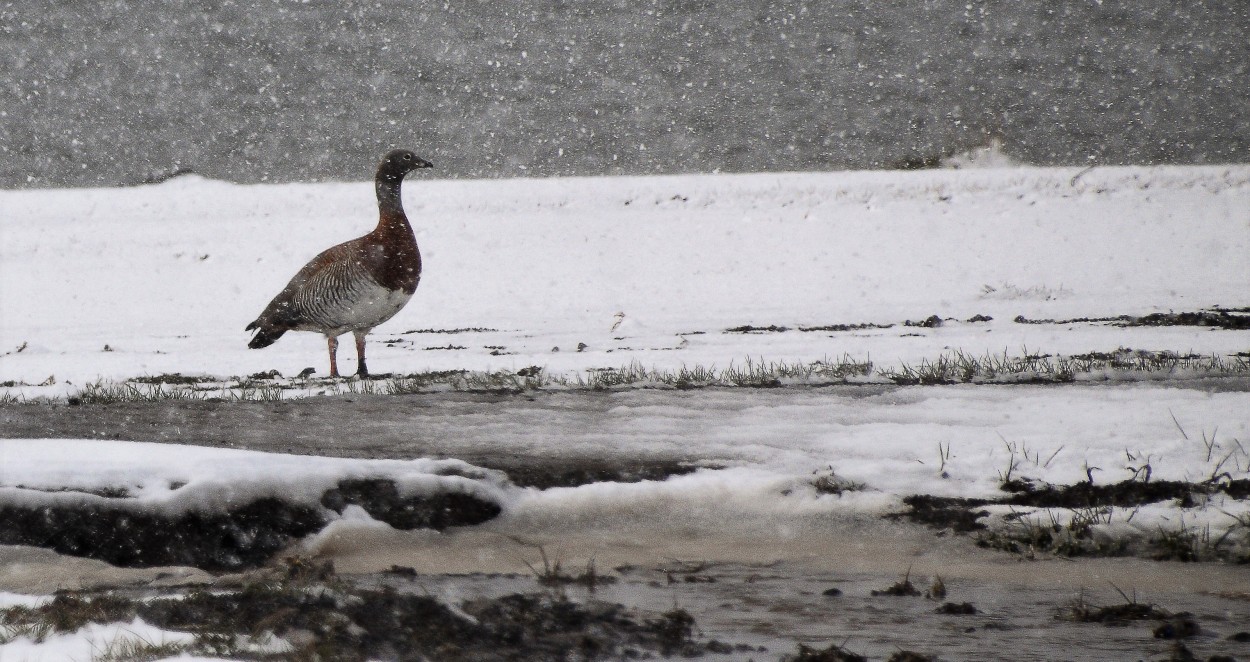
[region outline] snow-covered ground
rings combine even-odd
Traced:
[[[1016,324],[1013,318],[1062,319],[1250,305],[1250,166],[1169,168],[1023,169],[478,181],[409,181],[404,196],[426,263],[420,289],[409,306],[371,335],[370,366],[376,373],[456,369],[498,370],[540,365],[555,373],[639,363],[649,368],[740,365],[746,358],[802,362],[847,356],[883,366],[934,358],[948,347],[977,355],[1031,352],[1062,354],[1132,348],[1221,355],[1248,349],[1244,334],[1197,328],[1091,329]],[[0,191],[0,383],[15,382],[23,396],[63,395],[95,380],[165,374],[231,376],[276,369],[288,377],[308,367],[328,371],[324,338],[299,332],[262,351],[248,350],[243,328],[306,260],[324,248],[368,231],[377,220],[371,185],[362,182],[246,187],[185,176],[160,185],[123,189]],[[963,321],[982,314],[994,321],[927,329],[900,326],[933,315]],[[802,331],[798,328],[869,323],[896,326],[839,333]],[[769,334],[723,333],[741,325],[788,327],[792,331]],[[492,329],[451,334],[406,331]],[[349,371],[354,351],[339,351]]]
[[[1121,347],[1227,357],[1250,350],[1250,331],[1213,328],[1017,323],[1015,317],[1044,320],[1250,307],[1250,166],[1166,168],[1027,169],[486,181],[409,181],[404,198],[427,264],[414,302],[371,336],[369,365],[376,372],[542,368],[555,375],[632,364],[664,370],[761,360],[800,363],[846,356],[884,366],[919,363],[956,350],[974,355],[1109,352]],[[624,391],[601,395],[610,405],[551,407],[541,416],[446,415],[424,408],[426,424],[447,427],[445,454],[489,442],[506,452],[696,458],[708,468],[666,480],[541,489],[515,487],[494,473],[445,476],[449,461],[336,459],[98,440],[6,439],[0,443],[0,498],[16,504],[87,502],[103,489],[125,488],[132,507],[162,511],[223,509],[242,500],[277,494],[311,506],[338,479],[367,476],[392,478],[404,490],[470,489],[502,504],[500,517],[468,531],[397,532],[351,507],[301,549],[340,558],[346,568],[368,572],[402,561],[423,571],[523,570],[524,544],[542,544],[572,560],[597,558],[603,567],[692,551],[744,561],[784,558],[845,567],[866,548],[836,544],[849,530],[881,532],[880,515],[900,510],[907,494],[994,497],[1005,474],[1058,484],[1127,481],[1148,462],[1155,480],[1250,479],[1250,395],[1245,388],[1179,388],[1163,384],[782,390]],[[91,383],[170,373],[224,377],[276,369],[288,377],[309,366],[327,370],[323,338],[294,332],[264,351],[247,350],[243,328],[304,262],[322,248],[368,231],[376,219],[371,187],[364,183],[239,186],[185,176],[163,184],[131,189],[0,191],[0,394],[29,399],[64,397]],[[1140,538],[1169,527],[1245,545],[1250,504],[1218,495],[1205,503],[1116,510],[1096,528],[1110,537]],[[950,320],[937,328],[902,325],[933,315]],[[726,332],[743,325],[787,327],[785,331]],[[819,482],[852,488],[840,495],[818,491]],[[862,324],[880,327],[819,331],[811,327]],[[350,350],[339,352],[346,371],[353,366]]]
[[[1127,327],[1107,324],[1024,324],[1017,321],[1250,307],[1250,166],[1060,169],[1006,168],[927,171],[482,181],[409,181],[405,201],[426,259],[425,275],[413,303],[372,335],[371,364],[375,372],[542,367],[554,375],[635,364],[644,368],[727,367],[751,360],[802,363],[846,356],[884,366],[930,360],[955,350],[974,355],[1107,352],[1123,347],[1225,357],[1250,350],[1250,331],[1191,326]],[[369,229],[376,217],[371,185],[358,183],[240,186],[191,177],[133,189],[0,191],[0,380],[7,394],[29,398],[70,394],[91,382],[172,373],[226,377],[275,368],[289,377],[308,365],[326,371],[324,340],[316,334],[291,333],[265,351],[247,350],[244,327],[311,254]],[[790,509],[754,495],[832,464],[843,477],[869,485],[873,511],[909,492],[982,497],[995,490],[1011,447],[1022,457],[1065,449],[1037,478],[1066,485],[1083,479],[1085,465],[1101,467],[1108,482],[1138,454],[1150,459],[1156,476],[1195,479],[1212,473],[1170,419],[1183,418],[1191,435],[1219,430],[1223,454],[1248,437],[1246,395],[1146,388],[981,390],[972,388],[844,400],[825,395],[706,396],[695,406],[668,413],[669,403],[621,403],[622,427],[605,436],[530,420],[515,422],[564,450],[586,442],[649,451],[669,435],[710,462],[750,464],[753,474],[673,479],[672,490],[691,484],[737,486],[744,504]],[[4,447],[6,487],[57,465],[69,468],[47,481],[112,480],[111,473],[85,477],[55,460],[80,453],[57,445],[11,442]],[[187,479],[149,474],[116,445],[97,452],[138,473],[123,482],[150,490]],[[950,480],[934,478],[939,443],[951,443]],[[936,328],[902,325],[932,315],[950,320]],[[726,332],[745,325],[787,327],[786,332]],[[840,324],[886,327],[813,332],[810,328]],[[298,482],[276,471],[279,492]],[[722,435],[708,434],[724,420],[735,421]],[[143,465],[164,466],[152,449]],[[223,471],[249,484],[257,475]]]

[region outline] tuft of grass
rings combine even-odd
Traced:
[[[1083,589],[1068,605],[1057,610],[1056,617],[1063,620],[1069,620],[1082,623],[1100,623],[1111,626],[1122,626],[1134,621],[1147,620],[1162,620],[1169,617],[1169,613],[1150,604],[1138,603],[1135,591],[1131,597],[1113,584],[1112,587],[1125,599],[1123,603],[1107,606],[1098,606],[1086,601]]]
[[[644,626],[656,636],[661,654],[667,657],[678,653],[683,657],[695,657],[703,655],[693,644],[695,620],[693,616],[685,610],[680,608],[675,608],[654,619],[647,619]]]
[[[1151,557],[1155,560],[1168,560],[1186,562],[1195,562],[1211,558],[1215,549],[1212,543],[1210,525],[1205,526],[1200,529],[1186,525],[1182,517],[1177,529],[1167,529],[1159,527],[1158,534],[1150,539],[1150,544],[1153,550]]]
[[[132,633],[132,634],[119,636],[110,641],[101,649],[92,652],[92,662],[149,662],[181,655],[191,650],[194,646],[173,642],[153,642]]]
[[[846,492],[857,492],[865,489],[867,484],[843,478],[835,473],[832,467],[824,471],[814,471],[810,482],[818,494],[831,494],[839,496]]]
[[[1030,560],[1043,553],[1065,558],[1080,557],[1112,557],[1138,555],[1153,559],[1186,562],[1222,561],[1241,564],[1250,559],[1245,553],[1250,537],[1250,517],[1229,515],[1234,521],[1218,536],[1213,533],[1211,525],[1191,526],[1182,519],[1176,527],[1158,527],[1135,541],[1127,539],[1103,539],[1093,534],[1095,527],[1112,523],[1118,514],[1128,522],[1137,511],[1105,505],[1082,508],[1050,508],[1028,513],[1013,512],[1003,518],[1006,526],[978,534],[976,544],[982,547],[1007,551]]]
[[[17,639],[24,638],[36,643],[42,643],[52,631],[52,625],[44,620],[0,625],[0,645],[5,645]],[[4,621],[4,613],[0,611],[0,621]],[[7,612],[11,610],[3,610]]]
[[[468,371],[460,370],[453,371],[429,371],[421,373],[415,373],[393,378],[385,382],[384,392],[391,395],[397,395],[426,392],[439,385],[451,385]]]
[[[714,366],[707,367],[699,366],[692,368],[688,368],[683,364],[672,381],[672,385],[676,388],[683,389],[696,388],[715,384],[719,379]]]
[[[824,649],[816,649],[799,643],[797,655],[782,658],[788,662],[867,662],[867,657],[851,652],[842,646],[847,642],[843,642],[843,645],[833,644]]]
[[[736,369],[731,365],[722,376],[722,381],[738,386],[762,386],[769,387],[787,384],[817,385],[835,383],[844,383],[855,377],[868,377],[872,372],[872,364],[870,360],[858,361],[845,354],[840,360],[834,361],[827,359],[808,363],[765,362],[762,358],[757,362],[748,358],[744,366]]]
[[[742,364],[731,363],[727,369],[718,370],[713,366],[683,366],[675,372],[647,368],[637,362],[618,368],[603,368],[587,371],[584,376],[579,374],[574,381],[562,382],[568,386],[598,390],[606,390],[615,388],[644,386],[685,389],[715,386],[730,386],[754,388],[765,388],[789,385],[815,386],[850,382],[854,378],[867,378],[872,372],[871,360],[859,361],[845,355],[841,360],[824,359],[807,363],[772,362],[748,357]]]
[[[432,371],[406,375],[386,380],[379,392],[394,395],[427,392],[432,390],[445,389],[456,391],[522,392],[550,386],[553,382],[540,367],[533,366],[515,371],[477,372],[464,370]]]
[[[903,578],[898,582],[883,590],[872,590],[870,595],[877,596],[914,597],[923,595],[922,593],[910,580],[910,569],[909,567]]]
[[[265,383],[258,383],[250,379],[238,383],[234,388],[224,387],[221,392],[221,399],[238,402],[275,402],[283,399],[283,389],[280,385]]]
[[[1250,359],[1239,356],[1180,354],[1166,351],[1158,352],[1121,348],[1109,353],[1097,352],[1067,356],[1054,356],[1029,352],[1026,347],[1022,355],[1014,356],[1007,353],[978,356],[957,350],[943,354],[934,359],[924,359],[917,365],[904,363],[897,367],[878,371],[877,376],[900,385],[934,385],[968,383],[1066,383],[1082,378],[1112,378],[1116,373],[1153,376],[1190,375],[1218,376],[1250,374]]]
[[[878,368],[870,358],[860,360],[847,355],[808,362],[769,361],[752,357],[721,370],[713,366],[682,366],[676,370],[648,368],[636,361],[620,367],[594,368],[571,374],[551,374],[539,366],[489,372],[461,370],[431,371],[366,380],[278,380],[262,372],[251,378],[235,378],[217,386],[200,377],[185,377],[176,373],[154,377],[143,377],[116,383],[97,381],[68,396],[70,404],[102,404],[188,400],[267,402],[282,400],[288,390],[322,388],[320,392],[395,395],[444,390],[476,392],[519,393],[550,388],[596,390],[631,388],[668,388],[687,389],[711,387],[766,388],[788,386],[804,387],[872,383],[907,385],[1061,383],[1083,380],[1127,378],[1210,377],[1250,375],[1250,355],[1206,356],[1125,349],[1068,356],[1053,356],[1024,350],[1021,355],[991,354],[980,356],[956,350],[912,364]],[[1238,471],[1245,448],[1236,449],[1203,434],[1210,461],[1220,458],[1211,479],[1220,477],[1231,461]],[[1016,451],[1039,466],[1045,466],[1058,450],[1045,460],[1021,448]],[[2,393],[0,404],[16,404],[28,401],[19,394]],[[940,459],[949,460],[949,446],[939,449]]]
[[[50,633],[76,631],[89,623],[110,623],[120,621],[127,622],[133,619],[136,613],[134,603],[127,599],[106,594],[94,597],[88,597],[75,593],[59,593],[51,601],[37,607],[16,606],[0,610],[0,639],[27,636],[39,642]]]
[[[1008,451],[1008,459],[1006,469],[997,471],[1000,485],[1009,487],[1013,482],[1013,475],[1023,464],[1028,463],[1038,468],[1048,468],[1051,463],[1065,447],[1061,445],[1043,459],[1040,451],[1034,449],[1031,453],[1028,444],[1009,441],[1000,434],[999,436]],[[949,454],[949,445],[947,451]]]
[[[1014,511],[1004,519],[1011,525],[1003,531],[983,532],[978,534],[976,541],[977,546],[989,549],[996,549],[1018,555],[1026,560],[1034,560],[1038,550],[1048,548],[1055,532],[1043,527],[1039,519],[1028,517]]]
[[[780,386],[784,377],[801,378],[806,376],[803,366],[780,363],[766,363],[762,358],[757,362],[748,357],[743,365],[734,366],[732,362],[722,375],[722,380],[735,386],[770,387]]]
[[[98,381],[87,385],[69,397],[73,401],[83,404],[110,404],[140,402],[155,402],[175,400],[199,400],[205,397],[201,392],[180,388],[168,387],[163,383],[146,384],[130,382],[111,384]]]
[[[187,376],[176,372],[157,375],[146,375],[133,378],[129,381],[137,383],[146,384],[185,385],[192,385],[203,382],[213,381],[213,378],[205,376]]]
[[[1211,543],[1211,549],[1221,558],[1227,558],[1234,563],[1245,564],[1250,563],[1250,514],[1235,515],[1223,510],[1219,511],[1234,521],[1219,538]],[[1235,543],[1240,541],[1240,552],[1226,550],[1221,547],[1227,543]]]
[[[462,376],[463,382],[456,390],[477,391],[489,391],[522,392],[539,388],[547,383],[546,378],[541,370],[530,372],[523,371],[513,372],[505,370],[491,373],[481,372],[469,372]]]
[[[1117,511],[1111,505],[1098,507],[1046,509],[1029,514],[1014,511],[1006,517],[1007,527],[978,535],[977,546],[1011,552],[1029,560],[1035,559],[1037,554],[1044,553],[1066,558],[1081,556],[1115,557],[1129,554],[1128,541],[1123,540],[1110,542],[1100,541],[1093,534],[1094,526],[1111,523]]]
[[[524,562],[540,585],[551,588],[555,588],[570,585],[578,585],[585,586],[589,591],[594,592],[597,586],[611,584],[617,582],[617,577],[597,573],[594,558],[589,560],[585,569],[580,575],[570,575],[562,572],[561,563],[558,559],[552,563],[548,558],[542,545],[537,545],[543,568],[538,568],[528,561]]]
[[[675,379],[669,379],[669,373],[646,368],[636,361],[619,368],[601,368],[588,370],[585,374],[577,373],[575,382],[563,382],[569,386],[593,390],[608,390],[625,386],[645,385],[660,386],[671,386]]]
[[[934,359],[923,359],[918,365],[902,364],[897,368],[892,368],[881,371],[880,376],[899,385],[927,385],[992,382],[1070,382],[1075,377],[1070,365],[1062,361],[1056,362],[1046,355],[1028,353],[1027,348],[1021,356],[1011,356],[1005,351],[1002,355],[988,354],[977,356],[958,349],[941,355]]]

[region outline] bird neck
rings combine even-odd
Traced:
[[[376,232],[388,234],[397,232],[410,235],[412,231],[402,206],[401,193],[402,178],[390,178],[380,175],[376,180],[376,190],[379,207],[379,222]]]
[[[389,211],[403,215],[401,196],[402,177],[390,177],[380,173],[375,182],[375,188],[380,210],[385,214]]]

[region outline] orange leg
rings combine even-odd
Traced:
[[[336,355],[337,355],[338,341],[336,337],[327,336],[330,365],[330,377],[339,377]]]
[[[354,333],[358,359],[358,366],[357,375],[363,379],[369,376],[365,358],[365,337],[369,331],[355,331]]]

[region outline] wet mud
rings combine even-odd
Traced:
[[[1193,507],[1197,496],[1227,495],[1237,501],[1250,496],[1250,480],[1236,477],[1236,480],[1213,480],[1197,482],[1175,481],[1145,481],[1131,480],[1099,485],[1089,482],[1080,482],[1073,485],[1036,485],[1032,482],[1015,480],[1004,482],[1002,488],[1011,495],[998,498],[970,498],[915,495],[902,498],[907,510],[898,516],[926,525],[962,532],[983,530],[986,526],[978,520],[990,513],[977,508],[990,505],[1025,506],[1044,508],[1075,508],[1130,507],[1174,500],[1184,507]]]
[[[1065,325],[1083,323],[1108,323],[1124,327],[1159,326],[1189,326],[1236,330],[1250,329],[1250,309],[1240,308],[1217,308],[1186,312],[1155,313],[1141,316],[1125,315],[1092,318],[1086,317],[1062,320],[1048,319],[1033,319],[1017,316],[1013,321],[1023,324],[1044,324]]]
[[[325,509],[290,504],[276,498],[262,498],[221,513],[182,512],[169,515],[134,507],[124,495],[61,505],[0,504],[0,544],[36,546],[71,555],[102,560],[120,567],[187,566],[216,572],[262,566],[279,552],[299,540],[322,529],[332,518]],[[480,524],[500,514],[500,505],[465,493],[400,496],[392,480],[345,480],[322,496],[323,507],[340,513],[349,505],[359,505],[375,519],[402,530],[421,528],[435,529]]]
[[[1103,324],[1129,327],[1189,326],[1234,330],[1250,330],[1250,308],[1215,308],[1197,311],[1157,313],[1142,315],[1122,315],[1102,317],[1084,317],[1058,320],[1054,319],[1033,319],[1019,315],[1012,320],[1019,324],[1042,325]],[[744,334],[782,333],[794,330],[805,332],[841,332],[874,329],[888,329],[894,327],[895,323],[838,323],[832,324],[790,327],[774,324],[765,326],[745,325],[725,329],[723,333]],[[993,317],[979,314],[964,320],[934,314],[918,320],[906,320],[898,324],[904,327],[937,328],[952,321],[968,324],[993,321]]]
[[[1173,500],[1183,507],[1194,507],[1196,498],[1224,494],[1234,499],[1244,499],[1250,496],[1250,479],[1229,479],[1198,482],[1128,480],[1110,484],[1078,483],[1066,486],[1042,485],[1016,480],[1004,482],[1001,489],[1011,494],[998,499],[975,499],[926,495],[910,495],[902,500],[909,509],[897,516],[914,522],[961,532],[982,530],[986,528],[979,520],[989,513],[979,508],[988,505],[1006,505],[1074,509],[1112,507],[1130,507]]]
[[[262,499],[221,514],[188,513],[177,518],[136,511],[115,504],[23,507],[12,505],[0,506],[0,543],[44,547],[65,554],[102,560],[121,567],[189,566],[212,570],[236,569],[263,565],[276,553],[300,538],[319,530],[326,522],[315,509],[291,506],[276,499]]]
[[[179,652],[228,656],[234,659],[409,660],[481,661],[653,659],[657,656],[689,658],[747,650],[697,635],[695,618],[677,606],[660,614],[641,613],[616,603],[595,600],[573,601],[562,593],[538,591],[468,599],[454,606],[432,596],[390,586],[370,587],[336,577],[330,564],[320,566],[289,558],[285,577],[258,576],[236,589],[195,589],[155,595],[128,595],[121,592],[61,592],[43,606],[0,609],[0,625],[12,628],[46,627],[52,633],[72,632],[90,623],[132,622],[136,617],[164,629],[195,632],[196,640]],[[249,650],[246,642],[279,638],[286,644],[267,651]]]
[[[1101,540],[1092,532],[1100,514],[1107,515],[1117,508],[1131,509],[1143,505],[1171,501],[1183,508],[1191,508],[1217,495],[1244,501],[1250,493],[1250,481],[1223,476],[1199,482],[1130,480],[1109,484],[1079,483],[1067,486],[1039,485],[1027,481],[1011,480],[1001,486],[1008,495],[998,499],[973,499],[920,495],[904,497],[905,511],[888,516],[959,534],[973,534],[978,546],[1002,551],[1030,559],[1041,552],[1067,558],[1090,556],[1110,557],[1139,556],[1161,561],[1222,561],[1243,565],[1250,564],[1250,557],[1233,545],[1226,545],[1230,534],[1211,540],[1185,530],[1170,532],[1160,530],[1139,540]],[[991,529],[982,519],[990,516],[989,505],[1004,505],[1068,511],[1074,514],[1068,522]],[[1018,522],[1026,513],[1014,513],[1006,519]]]

